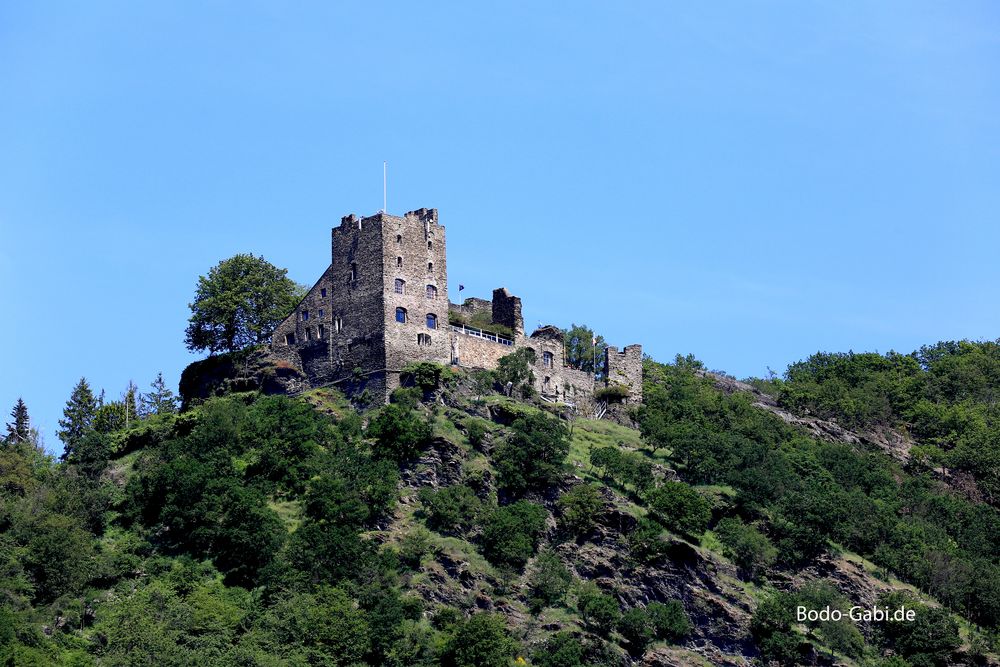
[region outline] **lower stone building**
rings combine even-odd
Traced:
[[[271,354],[299,370],[312,386],[335,385],[354,395],[367,391],[372,399],[383,403],[399,384],[401,371],[412,362],[427,361],[467,368],[494,369],[502,357],[524,347],[534,350],[535,387],[544,400],[566,402],[587,413],[594,408],[596,390],[615,385],[615,393],[625,404],[642,401],[642,354],[640,345],[606,349],[606,377],[598,383],[592,374],[567,365],[563,332],[555,326],[543,326],[526,337],[520,299],[501,287],[493,291],[492,299],[468,298],[461,305],[449,302],[445,227],[439,223],[437,209],[419,209],[398,217],[381,212],[369,217],[345,216],[331,234],[331,263],[292,314],[275,329],[271,341]]]

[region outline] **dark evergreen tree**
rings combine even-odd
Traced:
[[[98,404],[86,379],[82,377],[75,387],[64,409],[64,418],[58,422],[61,429],[57,434],[64,444],[63,460],[70,458],[83,437],[92,427]]]
[[[24,442],[28,440],[30,435],[30,421],[27,408],[22,398],[19,398],[11,412],[12,422],[6,425],[7,431],[5,442],[12,444]]]
[[[139,408],[140,416],[144,418],[154,415],[174,414],[177,410],[177,400],[173,392],[167,386],[163,378],[163,373],[159,372],[151,384],[151,391],[141,395]]]

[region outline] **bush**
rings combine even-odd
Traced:
[[[511,396],[519,393],[524,395],[527,389],[528,395],[532,392],[535,377],[532,368],[536,360],[535,352],[530,348],[522,348],[511,354],[505,356],[500,359],[497,367],[492,373],[499,391],[506,393],[508,384],[512,387]]]
[[[603,507],[603,499],[595,486],[590,484],[578,484],[561,495],[557,503],[560,510],[559,524],[563,531],[574,537],[578,537],[587,533],[596,525],[597,519]]]
[[[428,488],[420,489],[418,496],[424,508],[427,523],[430,528],[446,534],[462,535],[474,526],[481,511],[481,502],[470,488],[463,485],[456,485],[436,490]]]
[[[533,664],[539,667],[584,667],[585,646],[577,639],[569,632],[563,631],[552,635],[536,653],[533,658]]]
[[[627,538],[631,556],[643,564],[650,564],[663,556],[667,552],[668,544],[662,537],[664,530],[662,526],[655,521],[644,517],[640,519],[636,528],[628,534]]]
[[[401,462],[412,458],[430,440],[432,433],[430,425],[412,410],[396,404],[390,404],[382,409],[371,421],[366,434],[376,440],[376,454]]]
[[[617,383],[612,383],[597,390],[594,395],[595,399],[599,401],[606,401],[610,403],[614,403],[621,402],[629,397],[630,391],[627,386]]]
[[[400,378],[401,382],[404,386],[412,386],[418,388],[426,394],[440,387],[453,377],[451,370],[440,364],[429,362],[417,362],[409,364],[403,368]]]
[[[532,570],[528,578],[528,587],[531,597],[531,608],[536,612],[546,606],[550,606],[561,602],[572,580],[572,575],[553,551],[547,549],[540,552],[533,565]]]
[[[676,642],[688,635],[691,630],[691,623],[681,603],[675,599],[665,603],[651,602],[646,608],[646,612],[649,618],[656,638],[672,642]]]
[[[487,428],[482,420],[475,418],[469,418],[464,423],[466,430],[466,435],[471,445],[477,448],[481,445],[487,432]]]
[[[748,576],[753,579],[761,576],[766,569],[775,563],[777,556],[777,550],[766,536],[753,526],[745,524],[738,518],[725,518],[714,528],[724,546],[724,554],[729,558]]]
[[[432,551],[432,541],[431,534],[426,530],[419,527],[404,534],[400,541],[399,548],[399,557],[401,562],[407,566],[414,569],[418,568],[423,557]]]
[[[539,505],[525,501],[518,501],[508,506],[498,508],[491,512],[484,523],[481,540],[484,554],[493,564],[521,568],[533,554],[539,536],[545,527],[546,510]]]
[[[473,615],[459,626],[447,647],[445,664],[452,664],[458,667],[508,667],[518,647],[507,629],[504,618],[497,614],[479,613]]]
[[[633,608],[623,614],[617,624],[618,630],[628,643],[630,652],[634,655],[641,654],[651,641],[654,635],[654,630],[652,622],[646,611],[640,608]]]
[[[699,537],[705,530],[711,517],[711,508],[708,502],[690,486],[681,482],[672,482],[668,481],[648,494],[648,500],[657,520],[672,531],[692,537]]]
[[[587,627],[597,634],[606,637],[615,627],[621,615],[617,601],[613,598],[600,592],[595,586],[591,585],[584,588],[578,596],[577,607]]]
[[[516,418],[511,426],[512,434],[505,443],[498,447],[493,457],[493,462],[498,474],[499,486],[517,495],[531,489],[542,489],[554,482],[559,476],[570,447],[568,429],[560,420],[537,413]]]

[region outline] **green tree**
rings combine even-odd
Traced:
[[[287,270],[277,268],[263,258],[248,254],[238,254],[214,266],[206,276],[199,276],[194,302],[188,305],[192,312],[186,332],[185,342],[189,350],[207,350],[212,354],[221,351],[231,352],[266,342],[272,330],[293,310],[304,294],[303,289],[287,277]]]
[[[658,639],[676,642],[688,635],[691,630],[691,623],[680,601],[672,600],[665,603],[652,602],[647,605],[646,610],[653,628],[654,636]]]
[[[545,526],[546,511],[542,506],[523,500],[507,506],[497,508],[489,514],[484,522],[481,539],[484,555],[495,564],[521,568],[534,552],[539,537]]]
[[[497,614],[479,613],[473,615],[459,626],[448,646],[447,653],[450,660],[444,661],[456,667],[508,667],[518,647],[507,629],[504,618]]]
[[[159,372],[151,384],[151,391],[141,395],[139,408],[141,416],[145,418],[154,415],[160,415],[173,414],[177,412],[177,399],[173,392],[165,383],[162,372]]]
[[[563,631],[552,635],[534,655],[533,664],[539,667],[583,667],[586,648],[581,641],[574,637],[570,632]]]
[[[475,525],[482,508],[482,503],[471,489],[463,485],[455,485],[439,489],[421,488],[418,495],[425,512],[427,524],[430,528],[445,534],[460,535],[468,531]]]
[[[523,348],[500,358],[497,367],[493,373],[498,389],[506,393],[509,384],[511,395],[520,394],[527,397],[533,390],[534,374],[531,369],[536,360],[535,351],[530,348]]]
[[[613,597],[602,593],[595,585],[588,585],[578,594],[577,607],[587,627],[597,634],[605,637],[609,635],[616,625],[621,615],[618,603]]]
[[[64,444],[63,461],[72,456],[76,447],[85,434],[92,428],[98,405],[86,378],[81,378],[75,387],[63,411],[64,418],[58,421],[61,430],[56,433]]]
[[[30,435],[30,421],[27,408],[22,398],[19,397],[11,412],[12,422],[6,424],[7,434],[4,441],[9,444],[15,444],[26,442]]]
[[[640,655],[652,640],[654,635],[654,629],[651,619],[645,610],[639,607],[630,609],[623,614],[617,624],[618,630],[627,641],[629,650],[634,655]]]
[[[558,521],[561,528],[569,535],[576,537],[584,535],[594,528],[605,503],[595,485],[583,483],[575,486],[561,495],[557,502],[560,512]]]
[[[381,409],[369,424],[367,435],[375,439],[377,445],[376,452],[380,455],[401,462],[409,459],[416,455],[422,446],[430,440],[432,433],[430,425],[413,410],[397,404],[390,404]]]
[[[519,494],[528,490],[544,488],[554,482],[560,474],[570,447],[568,429],[561,421],[541,413],[534,413],[517,418],[511,425],[512,435],[494,452],[493,463],[497,470],[501,487],[515,494]]]
[[[570,572],[562,563],[557,554],[551,550],[545,549],[539,553],[532,566],[528,579],[528,589],[530,593],[532,609],[539,612],[543,607],[560,603],[565,595],[572,580],[572,576]]]
[[[649,503],[657,519],[670,530],[693,537],[701,535],[706,528],[711,517],[711,507],[707,500],[686,483],[667,481],[648,494]]]
[[[715,530],[724,546],[724,554],[734,562],[740,570],[752,579],[759,578],[767,568],[775,563],[777,556],[777,550],[766,536],[753,526],[745,524],[738,518],[726,518],[719,522]]]
[[[565,332],[565,347],[566,362],[569,366],[591,373],[597,373],[599,378],[603,378],[605,373],[605,350],[608,346],[603,337],[599,335],[595,336],[593,330],[585,325],[572,324],[569,330]]]

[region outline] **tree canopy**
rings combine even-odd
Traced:
[[[287,270],[278,268],[263,258],[248,254],[238,254],[214,266],[206,276],[199,276],[194,302],[188,305],[192,312],[186,332],[185,342],[189,350],[207,350],[212,354],[222,351],[232,352],[265,342],[274,327],[288,315],[304,295],[304,289],[286,276]]]

